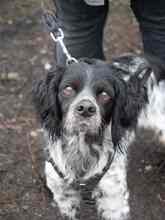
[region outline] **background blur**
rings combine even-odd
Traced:
[[[0,5],[0,220],[62,220],[56,207],[51,207],[51,199],[44,186],[41,173],[39,171],[42,167],[42,147],[39,143],[39,138],[40,128],[35,116],[31,102],[31,90],[33,78],[38,78],[43,75],[50,69],[54,62],[53,47],[54,46],[47,33],[45,32],[41,23],[41,0],[30,0],[26,1],[16,0],[1,0]],[[152,155],[145,148],[138,157],[138,164],[136,175],[131,180],[130,187],[135,196],[132,200],[133,216],[134,220],[163,220],[165,215],[161,214],[165,204],[165,197],[164,193],[165,185],[165,181],[159,173],[154,176],[157,171],[157,164],[164,159],[161,153],[157,158],[158,162],[154,159],[150,160]],[[105,38],[104,47],[107,59],[111,61],[111,58],[126,52],[134,52],[139,53],[142,49],[138,27],[129,7],[129,1],[125,0],[116,0],[110,3],[110,12],[105,31]],[[137,190],[133,183],[137,181],[143,187]],[[52,2],[47,0],[47,6],[51,8]],[[136,200],[140,192],[140,201]],[[153,186],[149,189],[148,184],[152,185],[153,180]],[[149,217],[141,217],[143,214]],[[149,175],[152,178],[148,179]]]

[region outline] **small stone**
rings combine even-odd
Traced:
[[[29,208],[29,206],[28,205],[24,205],[22,208],[24,209],[22,210],[28,210]]]
[[[29,192],[26,192],[24,196],[23,195],[23,200],[29,200],[30,199],[30,195]]]
[[[19,99],[23,99],[23,94],[19,94]]]
[[[38,134],[36,131],[31,131],[30,134],[30,136],[35,138],[36,136],[37,138]]]
[[[38,57],[39,56],[34,55],[36,56],[33,56],[30,60],[31,64],[34,65]]]
[[[44,66],[45,70],[49,70],[53,67],[52,66],[51,64],[47,62],[47,63],[44,64]]]
[[[6,22],[10,25],[14,24],[13,23],[13,20],[9,20]]]
[[[47,50],[44,48],[40,50],[40,54],[47,54]]]
[[[141,50],[137,49],[135,49],[135,51],[137,54],[141,54]]]
[[[38,37],[37,36],[36,41],[41,42],[42,41],[42,37]]]
[[[1,112],[0,114],[0,119],[3,119],[4,117],[4,116]]]
[[[19,74],[16,72],[11,72],[9,73],[8,74],[8,80],[18,80],[19,78]]]
[[[25,23],[26,21],[26,24],[32,24],[32,20],[30,19],[26,19]]]
[[[142,173],[142,169],[140,167],[138,170],[139,173]]]
[[[16,72],[11,72],[7,73],[0,73],[0,80],[19,80],[19,74]]]
[[[40,213],[35,212],[34,214],[39,217],[42,217],[42,214]]]
[[[147,172],[152,170],[152,166],[150,165],[146,165],[145,167],[145,171],[147,171]]]

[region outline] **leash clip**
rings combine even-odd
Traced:
[[[64,38],[64,34],[61,28],[58,28],[58,33],[55,37],[55,34],[52,32],[50,32],[50,35],[52,39],[56,44],[58,41],[62,49],[64,54],[65,54],[67,58],[66,63],[67,65],[73,63],[73,62],[77,63],[78,62],[77,59],[71,56],[66,47],[63,40]]]
[[[77,63],[78,61],[77,59],[71,56],[66,47],[63,40],[64,40],[64,35],[63,30],[59,27],[58,22],[56,16],[55,17],[52,13],[46,12],[48,13],[44,13],[43,19],[46,27],[49,32],[52,39],[55,43],[59,43],[62,49],[62,50],[66,57],[66,63],[67,65],[73,63],[73,62]]]
[[[64,39],[64,34],[61,28],[58,29],[58,33],[55,37],[55,34],[52,32],[50,32],[50,35],[53,41],[56,42],[60,41]]]

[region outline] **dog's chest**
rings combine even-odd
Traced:
[[[106,219],[112,218],[113,220],[122,219],[123,216],[125,219],[129,211],[128,200],[128,194],[126,180],[126,159],[124,155],[122,155],[114,160],[111,169],[107,173],[102,179],[99,184],[94,185],[89,189],[83,186],[78,189],[74,189],[77,188],[71,184],[69,185],[64,182],[58,175],[53,168],[47,161],[46,166],[46,172],[47,184],[53,194],[54,198],[58,205],[62,214],[66,215],[70,218],[75,219],[95,219],[95,220],[99,219],[98,213],[102,213],[103,217]]]
[[[54,201],[56,202],[59,208],[62,215],[64,215],[68,216],[68,219],[94,219],[97,220],[97,212],[95,200],[93,197],[93,192],[94,188],[90,187],[90,190],[85,186],[78,183],[72,184],[74,183],[66,183],[64,179],[61,179],[57,173],[55,171],[49,162],[46,162],[45,170],[47,183],[48,188],[50,189],[53,194]],[[90,216],[94,217],[90,218]]]
[[[64,175],[64,178],[61,178],[54,168],[50,162],[46,162],[45,169],[47,184],[48,188],[52,191],[54,199],[57,203],[62,213],[74,219],[77,214],[81,215],[81,219],[84,219],[86,217],[84,215],[88,216],[89,214],[95,216],[95,220],[97,219],[95,199],[95,190],[97,187],[97,182],[91,178],[97,174],[101,174],[108,161],[108,154],[112,153],[111,145],[110,147],[109,143],[105,144],[100,148],[100,146],[92,146],[98,153],[99,160],[97,162],[96,166],[92,167],[87,172],[82,179],[82,183],[86,183],[88,185],[81,184],[81,182],[73,184],[75,181],[75,177],[74,173],[67,169],[68,163],[69,161],[66,156],[63,152],[62,144],[62,140],[58,139],[55,143],[49,142],[47,149],[49,150],[51,158],[52,158],[59,169]],[[69,151],[73,153],[68,154],[70,160],[74,159],[75,155],[74,156],[76,149],[74,148],[76,143],[75,138],[69,140]],[[83,149],[82,154],[91,159],[88,154],[92,154],[88,149]],[[90,183],[86,182],[91,179]],[[93,212],[93,214],[90,213]]]

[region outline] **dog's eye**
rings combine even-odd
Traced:
[[[64,88],[63,91],[62,91],[64,96],[69,97],[74,95],[75,94],[75,90],[70,86],[68,86]]]
[[[107,102],[112,98],[106,93],[108,92],[103,91],[102,92],[98,94],[98,100],[101,102]]]

